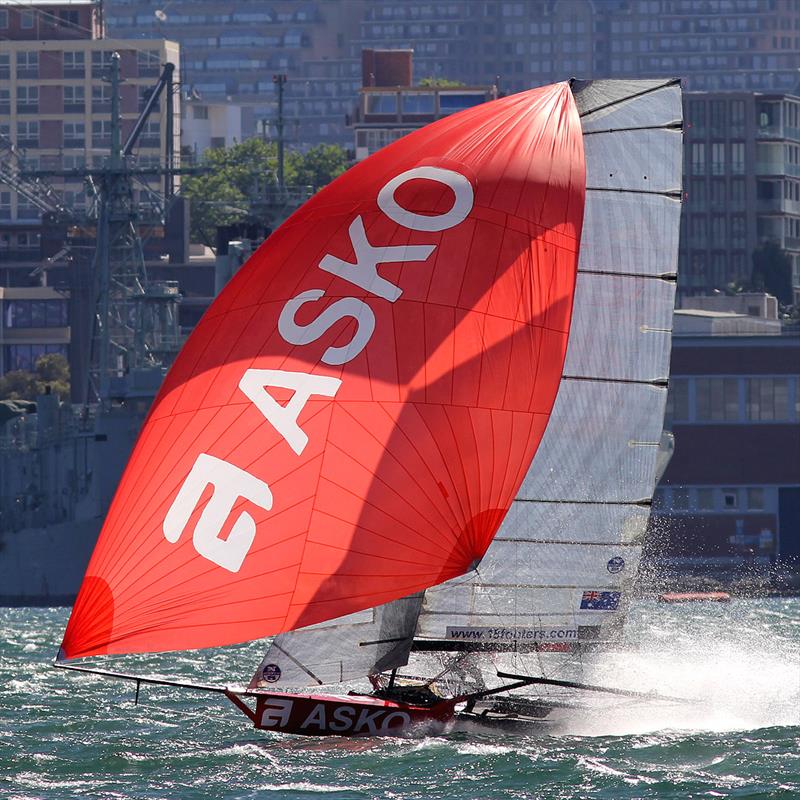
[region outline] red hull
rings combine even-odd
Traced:
[[[320,695],[299,695],[284,693],[258,693],[254,712],[235,696],[228,695],[253,721],[256,728],[275,732],[313,736],[386,736],[399,735],[416,725],[425,724],[443,725],[452,719],[457,700],[444,700],[429,707],[412,705],[356,694],[343,697]]]

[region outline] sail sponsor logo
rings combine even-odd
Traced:
[[[274,683],[280,680],[282,673],[280,668],[277,664],[271,663],[265,665],[262,670],[262,676],[263,680],[270,683]]]
[[[623,558],[619,556],[610,559],[607,563],[607,569],[609,573],[613,574],[617,574],[623,570],[625,566],[625,562]]]
[[[392,708],[357,707],[352,704],[299,699],[270,696],[264,700],[260,710],[259,727],[266,729],[282,729],[286,732],[302,732],[308,734],[334,733],[365,734],[378,735],[406,727],[413,721],[410,713]]]
[[[578,628],[562,628],[540,629],[516,627],[465,627],[447,626],[446,631],[446,639],[476,642],[505,642],[510,641],[519,642],[578,641]]]
[[[202,453],[198,457],[167,513],[163,525],[164,537],[173,544],[179,540],[209,485],[213,486],[213,493],[196,524],[192,540],[196,553],[230,572],[239,572],[255,538],[257,525],[247,511],[240,511],[228,536],[222,537],[228,518],[242,498],[267,511],[271,510],[273,499],[268,484],[224,460]],[[474,192],[468,178],[454,170],[425,166],[407,170],[388,181],[377,194],[377,205],[386,216],[397,224],[413,231],[439,232],[455,227],[466,219],[473,208]],[[310,396],[335,397],[342,383],[338,378],[285,370],[247,369],[241,377],[238,387],[286,442],[294,453],[300,457],[308,443],[308,437],[297,421]],[[310,322],[299,325],[295,316],[303,306],[315,303],[324,297],[325,289],[304,290],[286,302],[279,315],[278,332],[287,344],[302,346],[315,342],[342,319],[351,318],[357,323],[352,339],[345,345],[327,347],[320,359],[323,363],[332,366],[345,365],[365,349],[375,332],[375,313],[364,299],[348,297],[338,299],[323,310]],[[321,270],[337,276],[372,295],[375,300],[395,303],[402,294],[402,289],[378,273],[378,264],[390,263],[425,262],[436,249],[437,245],[385,245],[369,241],[362,217],[358,215],[349,225],[348,233],[355,261],[347,261],[333,254],[326,254],[318,265]],[[417,214],[401,206],[395,198],[396,191],[407,182],[422,179],[449,187],[453,194],[453,203],[449,210],[438,214]],[[282,406],[268,391],[267,386],[291,390],[293,394],[289,402]]]
[[[622,593],[618,591],[609,591],[587,590],[583,592],[580,604],[580,610],[612,611],[618,609],[619,603]]]

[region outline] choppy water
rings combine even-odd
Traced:
[[[568,719],[559,727],[528,735],[452,733],[436,737],[360,740],[281,737],[248,729],[248,720],[221,698],[168,689],[143,688],[140,706],[134,706],[131,686],[56,670],[49,666],[67,618],[66,609],[0,609],[0,799],[54,798],[120,800],[152,798],[258,798],[347,800],[365,798],[437,799],[557,798],[682,798],[800,798],[800,600],[738,600],[727,606],[659,606],[651,601],[640,601],[627,632],[632,650],[608,656],[590,677],[594,682],[697,698],[694,704],[671,706],[613,701]],[[244,681],[259,659],[259,644],[208,652],[127,658],[116,667],[183,676],[206,682]]]

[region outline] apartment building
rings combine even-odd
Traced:
[[[185,55],[181,75],[183,85],[201,101],[237,103],[243,107],[243,135],[261,135],[265,123],[268,135],[275,135],[276,97],[272,74],[288,74],[285,90],[286,138],[291,145],[302,147],[337,141],[344,144],[349,135],[345,122],[360,84],[360,62],[349,46],[368,5],[367,0],[309,0],[303,3],[292,0],[234,0],[223,5],[207,0],[176,0],[167,4],[158,0],[114,0],[108,3],[107,17],[111,34],[127,38],[168,38],[179,42]]]
[[[179,45],[162,40],[141,41],[95,38],[103,31],[99,5],[88,0],[14,3],[0,0],[0,142],[12,144],[16,163],[21,171],[60,171],[101,165],[108,154],[111,140],[111,88],[107,79],[112,53],[119,52],[122,82],[120,102],[123,142],[130,131],[165,63],[179,64]],[[12,186],[0,184],[0,265],[7,268],[13,259],[23,268],[41,258],[41,208]],[[145,125],[134,156],[141,167],[159,164],[165,151],[167,131],[164,122],[166,101],[162,96],[159,108]],[[83,176],[77,174],[73,177],[46,176],[65,206],[80,215],[89,201]],[[176,91],[171,100],[178,120],[180,96]],[[175,124],[174,136],[175,152],[179,152],[179,125]]]
[[[790,256],[795,299],[800,302],[800,96],[755,92],[690,92],[684,95],[685,164],[683,221],[681,233],[679,287],[682,295],[706,294],[729,283],[749,281],[752,273],[752,253],[758,245],[771,240]]]

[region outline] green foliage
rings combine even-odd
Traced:
[[[419,81],[418,85],[421,87],[432,88],[430,87],[447,88],[453,88],[466,86],[463,82],[446,78],[426,77]]]
[[[781,304],[790,306],[792,302],[791,269],[791,259],[776,243],[769,241],[755,248],[752,255],[753,267],[751,282],[754,290],[759,291],[765,291],[776,296]]]
[[[293,152],[287,157],[286,172],[286,181],[288,185],[311,186],[316,190],[324,186],[343,173],[348,168],[348,161],[346,153],[340,146],[323,144],[315,147],[303,154]]]
[[[59,354],[48,354],[38,357],[35,366],[35,372],[20,370],[10,371],[0,378],[0,399],[21,400],[35,400],[37,395],[45,393],[45,387],[50,386],[52,392],[59,395],[63,401],[69,397],[70,389],[70,376],[69,365],[65,357]]]
[[[216,227],[243,222],[256,222],[268,224],[273,220],[263,218],[264,210],[277,194],[277,144],[254,138],[228,148],[213,148],[204,152],[203,165],[208,171],[202,174],[184,179],[182,191],[191,201],[191,238],[210,246],[215,244]],[[310,186],[318,190],[344,171],[348,164],[346,153],[341,147],[334,145],[320,145],[304,153],[286,152],[284,181],[287,186]]]

